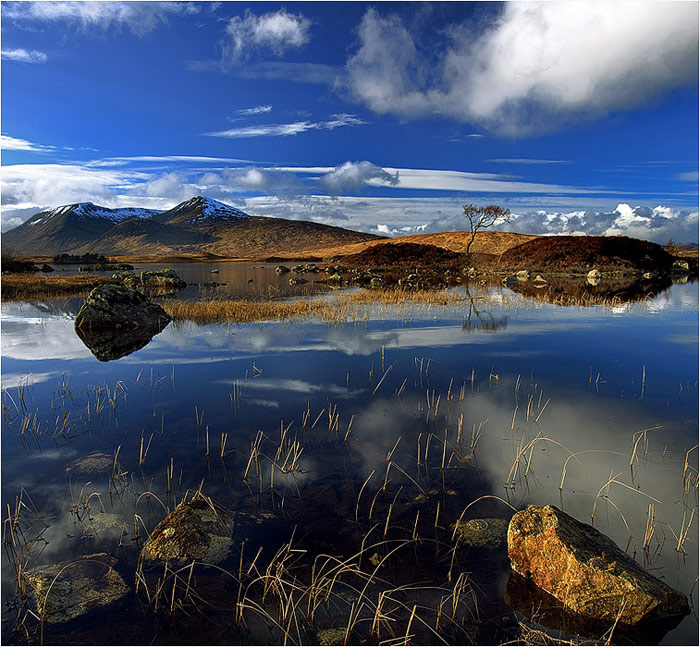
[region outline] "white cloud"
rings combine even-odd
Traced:
[[[89,161],[85,163],[85,166],[94,167],[101,167],[124,166],[131,162],[140,162],[161,164],[165,162],[184,163],[201,163],[205,164],[216,163],[251,163],[253,160],[234,158],[182,155],[171,155],[149,156],[121,156]]]
[[[248,116],[254,116],[268,113],[272,111],[272,105],[259,105],[249,108],[236,110],[235,114],[243,117]]]
[[[35,50],[27,50],[19,48],[20,49],[9,49],[0,51],[2,60],[6,60],[20,62],[37,64],[38,63],[44,63],[48,60],[48,56],[43,52]]]
[[[303,121],[284,124],[272,124],[235,128],[219,131],[203,133],[208,136],[227,138],[248,138],[266,136],[288,136],[295,135],[312,130],[332,130],[339,127],[348,126],[362,125],[366,122],[352,115],[346,114],[339,114],[326,121],[318,122]]]
[[[330,194],[335,195],[349,191],[358,191],[368,184],[379,185],[396,185],[399,180],[399,172],[392,174],[368,161],[354,162],[348,161],[336,167],[321,177],[320,181]]]
[[[12,206],[16,209],[41,208],[90,200],[109,206],[117,190],[129,187],[136,181],[149,179],[147,175],[131,171],[97,170],[77,165],[43,164],[17,164],[3,166],[0,172],[3,205]]]
[[[52,150],[56,147],[38,144],[19,138],[12,137],[4,134],[0,136],[0,149],[5,150],[14,150],[27,151],[40,152]]]
[[[235,16],[230,20],[226,28],[226,37],[222,44],[224,62],[236,63],[247,58],[251,50],[260,49],[268,49],[281,56],[287,48],[299,48],[308,42],[309,36],[310,21],[301,14],[290,14],[283,8],[278,11],[258,16],[247,10],[243,17]]]
[[[196,187],[187,184],[186,176],[176,172],[170,172],[151,179],[146,182],[134,185],[131,190],[134,194],[160,198],[167,198],[175,201],[180,202],[192,197],[196,191]]]
[[[197,186],[209,195],[217,195],[223,199],[227,194],[253,192],[273,193],[277,195],[301,195],[307,191],[295,174],[274,169],[265,169],[252,167],[237,169],[225,169],[219,172],[204,173],[197,181]]]
[[[599,117],[617,111],[642,106],[672,89],[698,81],[698,31],[697,4],[682,2],[594,2],[505,2],[502,13],[478,36],[471,25],[454,26],[440,55],[431,59],[397,16],[381,17],[374,8],[367,11],[359,27],[360,49],[346,61],[345,89],[377,113],[393,113],[409,119],[439,114],[474,123],[508,136],[520,136],[551,130],[566,122]]]
[[[197,3],[173,1],[165,2],[112,2],[90,1],[70,2],[41,0],[33,2],[3,2],[3,18],[20,23],[63,21],[86,30],[96,27],[106,29],[113,27],[122,28],[126,27],[138,35],[144,35],[173,15],[190,15],[200,12]]]

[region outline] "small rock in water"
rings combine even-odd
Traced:
[[[500,518],[489,518],[485,519],[474,519],[464,522],[459,522],[454,525],[455,533],[459,543],[469,546],[495,548],[502,545],[506,542],[508,529],[508,521]]]
[[[575,613],[601,620],[631,625],[643,621],[685,615],[688,611],[688,603],[684,594],[674,590],[647,572],[609,538],[591,526],[580,522],[553,506],[530,506],[512,517],[508,530],[508,552],[512,569],[555,597]]]
[[[86,475],[90,474],[103,473],[111,471],[114,465],[114,456],[102,452],[95,452],[84,457],[76,459],[66,467],[66,471],[81,475]]]
[[[321,646],[345,645],[346,627],[339,627],[337,628],[327,629],[317,632],[316,636]]]
[[[189,501],[183,501],[162,521],[156,526],[142,550],[142,557],[146,560],[156,560],[182,562],[201,561],[214,564],[223,561],[228,555],[233,542],[232,537],[232,515],[227,511],[217,506],[209,499],[201,495]]]
[[[117,561],[105,553],[98,553],[80,557],[76,560],[35,568],[25,573],[30,598],[35,605],[39,616],[49,623],[63,623],[91,612],[108,606],[127,596],[129,589],[121,576],[112,568]]]

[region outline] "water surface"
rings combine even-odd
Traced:
[[[116,361],[98,362],[73,332],[73,318],[81,300],[2,305],[3,370],[2,497],[13,509],[19,493],[47,526],[27,521],[27,534],[43,532],[27,551],[27,568],[102,550],[117,556],[126,581],[133,585],[137,551],[145,536],[188,491],[197,490],[257,521],[245,526],[227,569],[237,571],[241,550],[247,564],[262,545],[261,560],[269,560],[289,538],[306,557],[296,566],[300,583],[308,576],[304,560],[323,554],[351,557],[364,537],[384,557],[388,543],[421,539],[400,550],[380,575],[394,586],[423,587],[396,594],[394,629],[383,627],[371,642],[404,635],[415,603],[414,642],[435,645],[435,609],[463,571],[475,596],[458,604],[458,617],[440,629],[440,639],[453,644],[492,644],[517,638],[519,615],[503,600],[509,572],[505,551],[464,548],[450,552],[450,526],[457,518],[510,517],[511,509],[551,503],[604,532],[670,585],[691,595],[692,613],[658,640],[664,644],[697,644],[697,577],[698,286],[677,284],[651,300],[609,308],[572,308],[531,301],[499,286],[476,292],[478,315],[467,298],[444,308],[371,306],[360,320],[336,326],[312,321],[234,325],[171,324],[145,347]],[[109,623],[89,619],[65,628],[48,627],[47,640],[105,644],[129,633],[136,642],[278,642],[281,636],[252,613],[245,631],[231,620],[234,591],[203,571],[201,585],[210,593],[206,610],[177,615],[178,639],[143,594],[133,594]],[[295,638],[314,641],[315,631],[344,624],[354,607],[349,582],[329,609],[296,629]],[[77,458],[97,451],[115,455],[126,474],[117,485],[109,474],[79,475],[65,469]],[[6,601],[14,594],[14,570],[4,567],[2,589]],[[290,455],[297,451],[294,469],[275,469],[270,458]],[[260,470],[249,469],[251,445],[261,438]],[[9,644],[22,639],[11,632],[13,612],[7,611],[2,638]],[[650,504],[654,506],[654,536],[643,550]],[[97,529],[102,515],[115,515],[125,526]],[[368,638],[370,621],[358,623],[352,639]],[[677,538],[688,530],[680,551]]]

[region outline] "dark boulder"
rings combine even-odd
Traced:
[[[76,316],[75,325],[76,334],[99,361],[107,361],[118,359],[134,352],[147,345],[155,335],[161,332],[171,320],[170,316],[158,305],[136,290],[117,285],[102,285],[92,291]]]
[[[82,330],[116,329],[133,330],[143,327],[156,328],[166,325],[171,320],[168,314],[158,305],[136,290],[117,285],[101,285],[92,290],[77,315],[75,321],[75,331]]]

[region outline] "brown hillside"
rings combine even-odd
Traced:
[[[396,244],[411,243],[432,245],[458,253],[465,253],[470,233],[462,231],[463,232],[447,232],[406,236],[382,240],[380,244]],[[507,232],[487,231],[485,232],[478,232],[471,250],[474,254],[488,254],[499,255],[510,248],[536,238],[534,235],[518,234]],[[342,246],[337,246],[316,250],[316,253],[327,257],[345,255],[357,253],[371,245],[377,244],[378,240]]]
[[[464,257],[461,254],[432,245],[411,243],[404,243],[386,244],[381,243],[372,245],[357,253],[338,257],[341,262],[348,265],[359,266],[386,267],[423,266],[436,266],[455,263]]]
[[[673,257],[658,244],[622,236],[607,237],[597,236],[550,236],[540,237],[507,250],[500,258],[503,268],[556,271],[560,270],[586,272],[594,268],[601,270],[612,269],[617,271],[662,270],[669,269],[673,262]]]

